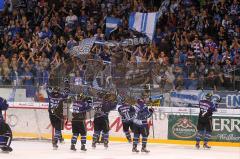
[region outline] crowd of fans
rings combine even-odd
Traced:
[[[19,1],[14,5],[11,0],[6,0],[6,6],[4,11],[0,13],[0,85],[16,85],[39,86],[48,84],[49,75],[56,67],[65,63],[72,58],[70,49],[75,46],[83,39],[90,37],[96,36],[98,40],[115,40],[119,41],[131,37],[134,33],[128,29],[128,17],[131,12],[151,12],[158,11],[162,1],[160,0],[68,0],[37,0]],[[240,5],[238,0],[216,0],[212,1],[204,0],[172,0],[169,9],[164,15],[160,17],[156,27],[156,32],[152,43],[148,45],[138,46],[132,46],[127,48],[129,55],[128,62],[156,62],[164,66],[157,82],[164,91],[168,85],[172,89],[197,89],[201,88],[218,90],[227,89],[239,89],[240,86],[235,83],[236,79],[233,73],[237,70],[240,65]],[[107,38],[104,34],[105,26],[105,18],[108,16],[116,17],[122,19],[122,25]],[[98,47],[94,49],[90,52],[105,61],[111,61],[111,51],[106,47]],[[82,66],[80,63],[80,67],[76,67],[70,72],[76,76],[76,84],[80,79]]]

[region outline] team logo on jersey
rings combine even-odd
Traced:
[[[173,125],[172,129],[173,135],[179,138],[183,138],[186,139],[191,138],[195,136],[197,132],[197,128],[196,127],[192,122],[191,120],[185,117],[184,118],[180,118],[177,122],[177,123]]]

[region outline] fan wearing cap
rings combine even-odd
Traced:
[[[211,136],[212,128],[212,115],[216,110],[217,103],[212,102],[212,95],[211,93],[207,93],[205,96],[205,99],[201,100],[200,101],[199,103],[200,111],[198,119],[198,123],[197,128],[198,131],[196,137],[196,148],[199,149],[200,147],[200,142],[202,137],[204,137],[204,142],[203,147],[208,149],[212,148],[208,145],[208,142]]]

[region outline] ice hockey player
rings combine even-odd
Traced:
[[[116,109],[116,106],[117,104],[115,95],[110,93],[104,93],[104,95],[101,95],[101,104],[97,106],[94,106],[94,112],[95,110],[94,119],[94,131],[92,145],[93,148],[96,148],[96,144],[99,137],[101,130],[103,133],[104,147],[107,148],[108,148],[109,136],[109,124],[108,115],[111,110]]]
[[[146,149],[147,141],[149,133],[148,120],[152,115],[154,111],[154,109],[152,108],[148,108],[144,100],[140,99],[138,99],[135,108],[135,118],[133,119],[134,127],[134,134],[133,145],[132,152],[139,152],[139,149],[138,151],[137,146],[139,142],[140,134],[142,137],[142,147],[141,152],[146,152],[146,153],[150,152],[150,151]]]
[[[86,138],[87,132],[85,124],[86,114],[86,112],[90,110],[92,107],[92,99],[89,97],[82,95],[84,94],[79,94],[73,102],[73,108],[72,117],[73,115],[72,122],[72,131],[73,135],[71,141],[71,150],[76,151],[75,145],[76,145],[79,134],[81,135],[81,150],[83,151],[87,151],[86,146],[85,148],[86,142]]]
[[[53,144],[53,148],[56,149],[58,148],[58,141],[61,140],[62,132],[61,134],[63,119],[63,113],[62,102],[68,97],[69,91],[69,83],[68,79],[64,79],[65,87],[62,91],[57,87],[52,88],[50,87],[47,88],[47,92],[49,100],[49,108],[48,106],[49,116],[51,124],[55,130],[55,131],[52,143]]]
[[[133,124],[132,119],[133,119],[135,114],[135,110],[133,106],[127,101],[129,101],[127,97],[125,99],[124,96],[121,100],[121,102],[118,106],[117,109],[121,117],[123,126],[123,130],[128,141],[130,143],[132,142],[132,138],[130,132],[131,130],[133,133]]]
[[[0,147],[2,151],[7,153],[12,151],[12,148],[10,147],[12,139],[12,132],[10,127],[9,126],[4,120],[3,116],[2,111],[6,111],[7,110],[9,106],[6,100],[1,97],[0,98]]]
[[[198,132],[196,136],[196,148],[199,149],[200,147],[200,142],[202,137],[204,137],[204,142],[203,147],[208,149],[212,148],[208,145],[209,138],[211,137],[212,127],[212,115],[216,110],[217,103],[214,104],[212,101],[212,95],[211,93],[207,93],[204,100],[200,100],[199,104],[200,110],[199,116],[198,119],[198,123],[197,128]]]

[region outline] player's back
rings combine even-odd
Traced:
[[[123,123],[124,122],[127,122],[131,120],[134,116],[135,114],[135,110],[131,105],[123,103],[123,104],[118,107],[118,109],[117,109],[122,118]]]
[[[72,112],[73,117],[74,117],[80,120],[85,120],[86,116],[86,112],[91,109],[91,107],[88,102],[87,102],[83,100],[76,100],[78,101],[74,101],[73,106],[73,114]]]
[[[215,107],[213,103],[214,102],[212,102],[208,100],[200,100],[199,105],[200,110],[199,117],[199,118],[206,119],[207,119],[212,116],[213,112],[214,110],[215,112]]]
[[[145,104],[143,105],[136,105],[135,108],[136,113],[134,121],[134,123],[140,126],[147,126],[148,118],[152,115],[152,111],[151,113],[148,108]],[[140,125],[138,121],[141,121],[141,123]]]

